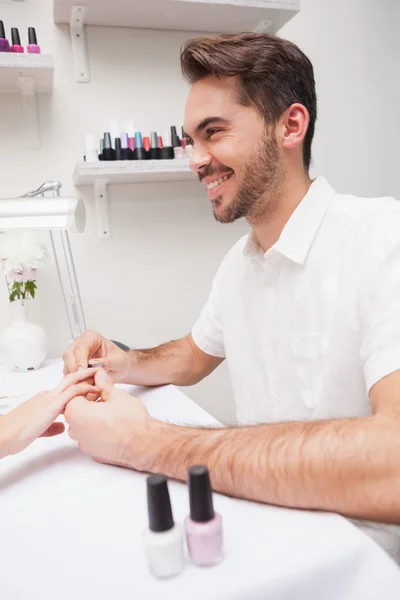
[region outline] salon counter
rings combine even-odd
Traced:
[[[80,452],[75,443],[65,434],[59,437],[38,440],[20,455],[6,458],[0,462],[0,521],[1,557],[0,596],[1,600],[72,600],[215,600],[352,600],[399,599],[400,569],[376,544],[345,519],[337,515],[290,510],[233,499],[215,494],[215,509],[224,517],[225,557],[220,566],[204,569],[198,568],[188,562],[182,574],[172,580],[158,581],[149,575],[142,544],[142,532],[147,523],[146,502],[146,475],[125,469],[98,464]],[[180,424],[216,425],[216,421],[173,386],[148,389],[122,386],[131,393],[139,396],[154,416]],[[0,368],[0,396],[22,394],[26,396],[0,400],[0,405],[14,405],[40,390],[52,388],[61,379],[62,365],[57,359],[36,372],[25,374],[16,374]],[[175,520],[182,523],[188,511],[188,497],[186,485],[171,481],[169,485]]]

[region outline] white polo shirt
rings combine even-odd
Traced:
[[[383,377],[400,368],[400,202],[390,198],[365,199],[336,193],[321,175],[312,184],[308,192],[291,216],[275,245],[264,254],[251,233],[240,239],[225,257],[215,277],[209,299],[192,331],[193,340],[206,354],[226,358],[232,382],[239,424],[248,424],[352,417],[370,415],[371,407],[368,393],[372,386]],[[380,542],[400,563],[400,541],[396,527],[363,524],[375,530]],[[382,537],[385,527],[392,539]]]

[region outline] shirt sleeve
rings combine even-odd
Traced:
[[[361,339],[360,356],[363,364],[365,380],[368,394],[374,384],[384,377],[395,371],[400,369],[400,215],[394,214],[394,223],[388,225],[386,240],[378,236],[382,241],[379,250],[377,248],[378,259],[370,257],[374,267],[370,264],[369,270],[364,269],[363,282],[360,289]]]
[[[226,358],[225,352],[221,314],[221,292],[220,288],[221,284],[221,266],[214,279],[208,300],[192,329],[192,337],[196,345],[204,352],[212,356]]]

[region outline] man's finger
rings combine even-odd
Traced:
[[[105,370],[98,370],[95,375],[95,385],[99,388],[101,392],[101,396],[102,400],[106,401],[110,400],[115,389],[113,384],[113,380],[110,377]]]
[[[56,435],[58,435],[64,432],[65,430],[65,426],[63,423],[59,422],[55,422],[39,437],[52,437]]]
[[[97,406],[96,403],[89,402],[82,396],[77,396],[70,401],[67,405],[64,411],[64,416],[69,425],[71,425],[81,419],[81,417],[89,411],[93,410],[93,407]]]

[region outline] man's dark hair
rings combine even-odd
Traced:
[[[309,113],[310,121],[303,145],[303,160],[307,172],[311,161],[311,148],[317,114],[317,103],[313,67],[306,55],[294,44],[288,41],[271,35],[259,33],[240,33],[216,36],[194,38],[184,44],[181,51],[181,66],[183,75],[192,84],[210,75],[221,77],[237,76],[240,82],[239,93],[239,102],[246,106],[254,106],[268,124],[275,124],[287,108],[294,103],[300,103],[306,107]]]

